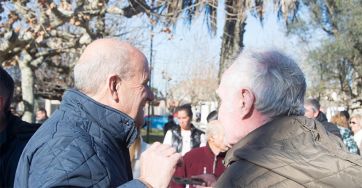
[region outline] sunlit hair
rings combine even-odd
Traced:
[[[314,113],[315,112],[319,112],[320,108],[320,104],[318,100],[316,99],[309,99],[305,100],[304,104],[308,106],[311,106]]]
[[[224,135],[224,130],[222,125],[221,125],[219,121],[215,120],[211,120],[208,124],[206,128],[206,132],[205,130],[207,140],[209,140],[211,137],[222,136]]]
[[[348,122],[349,124],[347,117],[343,114],[340,112],[336,113],[338,114],[333,115],[331,119],[331,123],[332,123],[336,125],[346,128],[350,127],[347,125],[349,125]]]
[[[86,48],[84,52],[81,56],[74,68],[74,76],[75,88],[76,88],[88,94],[92,94],[96,93],[99,88],[105,84],[107,79],[108,75],[113,74],[119,75],[121,79],[126,79],[131,78],[133,74],[129,60],[130,62],[129,48],[127,48],[117,39],[110,39],[100,39],[93,42]],[[105,41],[108,42],[108,45],[100,45],[100,43]]]
[[[1,67],[0,68],[0,95],[4,97],[5,99],[4,109],[2,109],[6,112],[9,112],[10,110],[10,106],[12,99],[14,91],[14,81],[10,75]]]
[[[234,71],[237,73],[232,78],[234,83],[239,84],[235,87],[246,87],[250,88],[256,97],[255,106],[256,109],[263,114],[271,118],[278,116],[303,115],[304,113],[304,97],[306,89],[306,84],[304,74],[295,62],[295,61],[290,58],[279,51],[273,50],[267,51],[247,51],[242,53],[235,61]]]

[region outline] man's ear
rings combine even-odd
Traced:
[[[253,93],[253,92],[249,89],[244,88],[240,90],[241,98],[241,105],[242,119],[244,119],[249,118],[252,113],[254,109],[254,105],[255,97]]]
[[[113,75],[108,78],[108,90],[111,95],[113,100],[117,102],[119,101],[119,98],[117,90],[119,89],[118,85],[121,84],[121,80],[120,80],[119,76],[115,75]]]

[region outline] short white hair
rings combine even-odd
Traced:
[[[119,75],[121,79],[126,79],[132,77],[133,73],[129,61],[130,61],[129,48],[127,48],[117,39],[110,39],[100,39],[95,41],[88,46],[78,61],[74,68],[74,86],[79,90],[87,94],[95,94],[99,88],[105,84],[107,79],[107,76],[111,74],[115,74]],[[99,45],[99,43],[105,41],[110,42],[110,45]]]
[[[235,61],[233,68],[236,69],[231,78],[235,84],[232,84],[238,88],[243,87],[247,87],[252,90],[255,96],[255,109],[271,118],[278,116],[303,115],[304,113],[304,97],[306,89],[306,84],[304,74],[294,60],[277,50],[267,50],[265,51],[246,51],[240,54]]]
[[[209,122],[206,128],[205,134],[206,134],[207,139],[208,141],[211,137],[215,138],[217,136],[224,136],[224,131],[223,127],[218,120],[213,120]]]

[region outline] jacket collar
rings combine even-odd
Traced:
[[[323,147],[323,151],[327,151],[331,154],[350,161],[361,166],[362,166],[362,160],[357,161],[353,159],[359,157],[358,155],[350,154],[344,151],[342,147],[338,143],[335,138],[330,136],[321,123],[315,120],[307,118],[303,116],[294,116],[290,117],[282,117],[269,122],[255,130],[245,137],[232,147],[227,153],[224,162],[225,165],[229,165],[233,162],[242,159],[250,161],[258,165],[260,161],[265,159],[261,156],[267,157],[270,148],[277,148],[282,146],[286,142],[296,140],[296,136],[304,134],[305,136],[303,143],[296,143],[300,146],[295,148],[291,152],[304,153],[303,149],[312,149],[310,147]],[[270,165],[273,166],[284,165],[275,163]],[[283,148],[279,148],[281,152],[285,152]]]
[[[81,92],[75,89],[70,89],[65,92],[60,109],[74,111],[79,114],[83,118],[85,118],[93,122],[102,129],[109,133],[116,141],[120,145],[125,145],[128,147],[133,143],[137,135],[137,131],[134,120],[126,114],[111,107],[105,105],[98,102]]]
[[[215,154],[213,152],[208,142],[207,141],[206,146],[207,150],[206,148],[207,152],[208,153],[210,154],[208,155],[215,157]],[[221,152],[217,155],[216,156],[217,157],[223,157],[224,158],[226,154],[226,152]]]
[[[225,165],[229,165],[240,157],[240,155],[244,156],[244,152],[245,153],[253,151],[257,151],[262,148],[265,148],[269,145],[277,141],[292,139],[296,135],[304,131],[308,131],[311,132],[315,140],[319,139],[320,135],[316,128],[316,123],[311,119],[306,118],[303,116],[293,116],[291,117],[281,117],[277,119],[271,121],[263,125],[250,133],[231,148],[227,153],[224,161]],[[250,154],[246,156],[251,156]]]
[[[326,115],[321,111],[319,111],[319,113],[317,117],[315,119],[322,123],[324,122],[328,122]]]

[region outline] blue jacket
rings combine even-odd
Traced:
[[[72,186],[81,187],[116,187],[122,185],[122,187],[146,187],[143,183],[137,180],[133,180],[128,147],[133,142],[136,137],[137,133],[134,120],[125,114],[119,111],[99,103],[82,93],[76,90],[68,90],[64,95],[60,107],[38,130],[30,140],[23,152],[20,159],[16,174],[15,187],[53,187],[57,186],[66,187]]]

